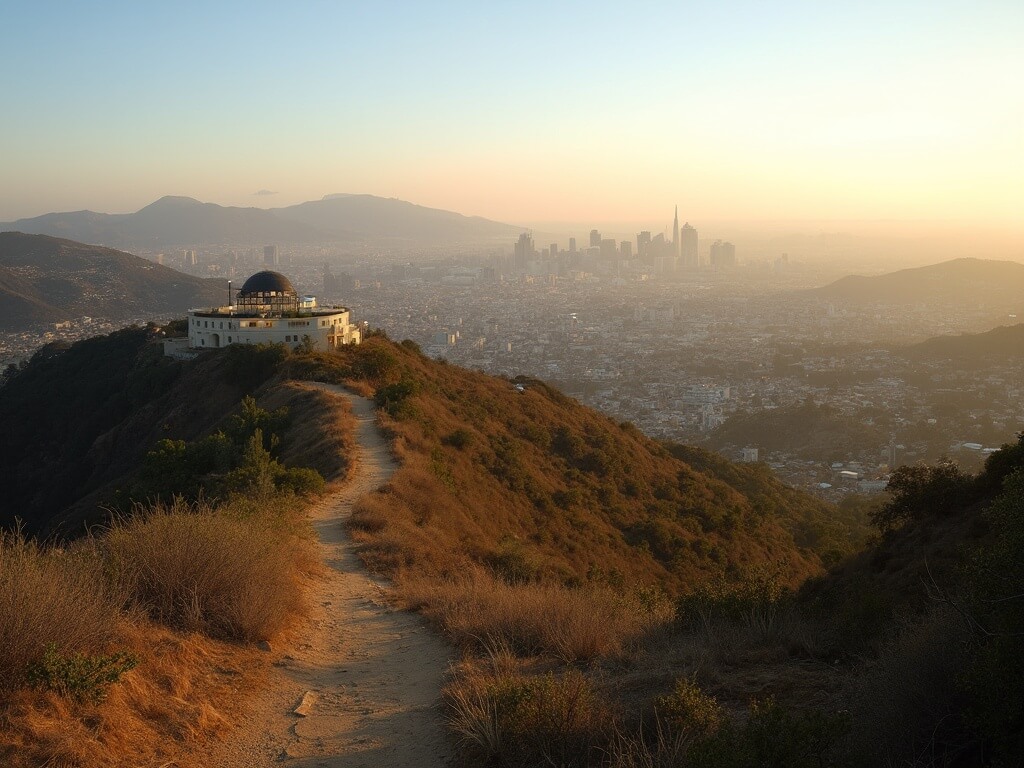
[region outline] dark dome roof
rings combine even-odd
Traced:
[[[295,294],[295,290],[287,277],[280,273],[272,271],[262,271],[253,275],[246,280],[239,292],[239,297],[248,294],[264,293]]]

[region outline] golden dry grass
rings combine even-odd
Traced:
[[[169,506],[159,506],[113,524],[99,543],[117,583],[129,602],[152,618],[173,628],[200,632],[220,639],[248,642],[271,638],[285,627],[302,609],[301,579],[303,566],[312,561],[308,541],[290,532],[275,516],[264,514],[238,518],[201,502],[193,505],[178,500]]]
[[[103,563],[86,548],[64,551],[43,548],[16,533],[8,534],[0,532],[0,691],[8,690],[22,682],[27,666],[40,657],[49,644],[65,652],[79,652],[107,645],[117,633],[121,620],[118,603],[103,577]]]
[[[606,588],[570,588],[558,585],[536,583],[506,584],[480,569],[462,578],[447,580],[416,579],[401,582],[401,593],[410,604],[438,623],[455,642],[468,647],[505,647],[522,656],[548,655],[567,663],[622,658],[649,632],[672,621],[675,612],[669,600],[657,600],[645,604],[635,598],[618,594]]]
[[[140,665],[112,687],[106,700],[99,704],[80,704],[51,692],[21,688],[0,704],[0,764],[10,768],[86,768],[114,766],[156,766],[180,759],[186,748],[195,749],[228,728],[238,715],[245,696],[258,688],[270,663],[267,653],[219,642],[196,634],[180,634],[147,622],[123,625],[116,644],[137,656]],[[199,761],[176,764],[203,764]]]

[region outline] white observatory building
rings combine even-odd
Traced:
[[[305,343],[320,351],[328,351],[346,344],[358,344],[361,340],[360,329],[351,322],[349,308],[339,306],[318,307],[314,296],[299,297],[287,277],[275,271],[261,271],[248,278],[233,301],[229,291],[229,306],[188,310],[188,346],[191,350],[214,349],[236,344],[281,343],[293,348]]]

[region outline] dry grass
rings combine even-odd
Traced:
[[[192,505],[179,501],[170,506],[159,506],[142,515],[115,522],[100,542],[120,588],[130,602],[154,619],[175,628],[201,632],[220,639],[249,642],[272,638],[302,610],[301,567],[305,558],[299,556],[306,543],[282,528],[278,520],[268,515],[241,518],[215,511],[204,502]]]
[[[16,534],[0,533],[0,690],[9,690],[22,682],[27,666],[40,658],[48,645],[53,645],[62,653],[83,652],[105,647],[115,636],[121,622],[119,607],[104,582],[101,563],[86,547],[68,551],[44,549]]]
[[[219,642],[194,634],[182,635],[146,622],[125,625],[118,644],[139,658],[139,666],[112,688],[103,704],[81,704],[49,692],[22,688],[0,703],[0,763],[7,768],[94,768],[119,766],[202,765],[204,760],[180,761],[185,747],[200,748],[237,718],[244,695],[259,687],[269,666],[269,657],[262,652]]]
[[[466,754],[476,759],[478,764],[498,764],[510,766],[583,766],[595,764],[616,727],[617,717],[612,707],[588,677],[576,669],[537,675],[522,674],[507,667],[484,668],[471,666],[459,672],[444,690],[444,699],[449,711],[450,727],[459,739]]]
[[[408,580],[401,582],[401,593],[410,604],[438,623],[453,640],[467,647],[504,646],[523,656],[548,655],[567,663],[624,657],[637,642],[653,629],[667,625],[673,619],[673,609],[669,601],[656,601],[647,605],[636,599],[598,588],[571,588],[550,584],[507,584],[481,570],[458,580],[441,581],[422,579]]]

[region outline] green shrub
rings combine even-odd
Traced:
[[[408,399],[420,391],[417,382],[407,379],[395,383],[379,388],[375,397],[375,402],[378,407],[383,409],[392,417],[401,419],[410,416],[412,412]]]
[[[106,698],[109,686],[117,682],[121,676],[138,665],[138,660],[131,654],[123,652],[101,655],[89,655],[78,653],[67,655],[59,653],[55,645],[51,644],[46,647],[42,658],[27,667],[26,678],[31,686],[55,691],[61,695],[84,702],[97,703]]]
[[[705,693],[691,679],[678,679],[672,693],[658,698],[655,703],[658,715],[670,724],[673,730],[691,739],[701,739],[709,737],[718,732],[724,723],[726,718],[724,710],[715,698]]]

